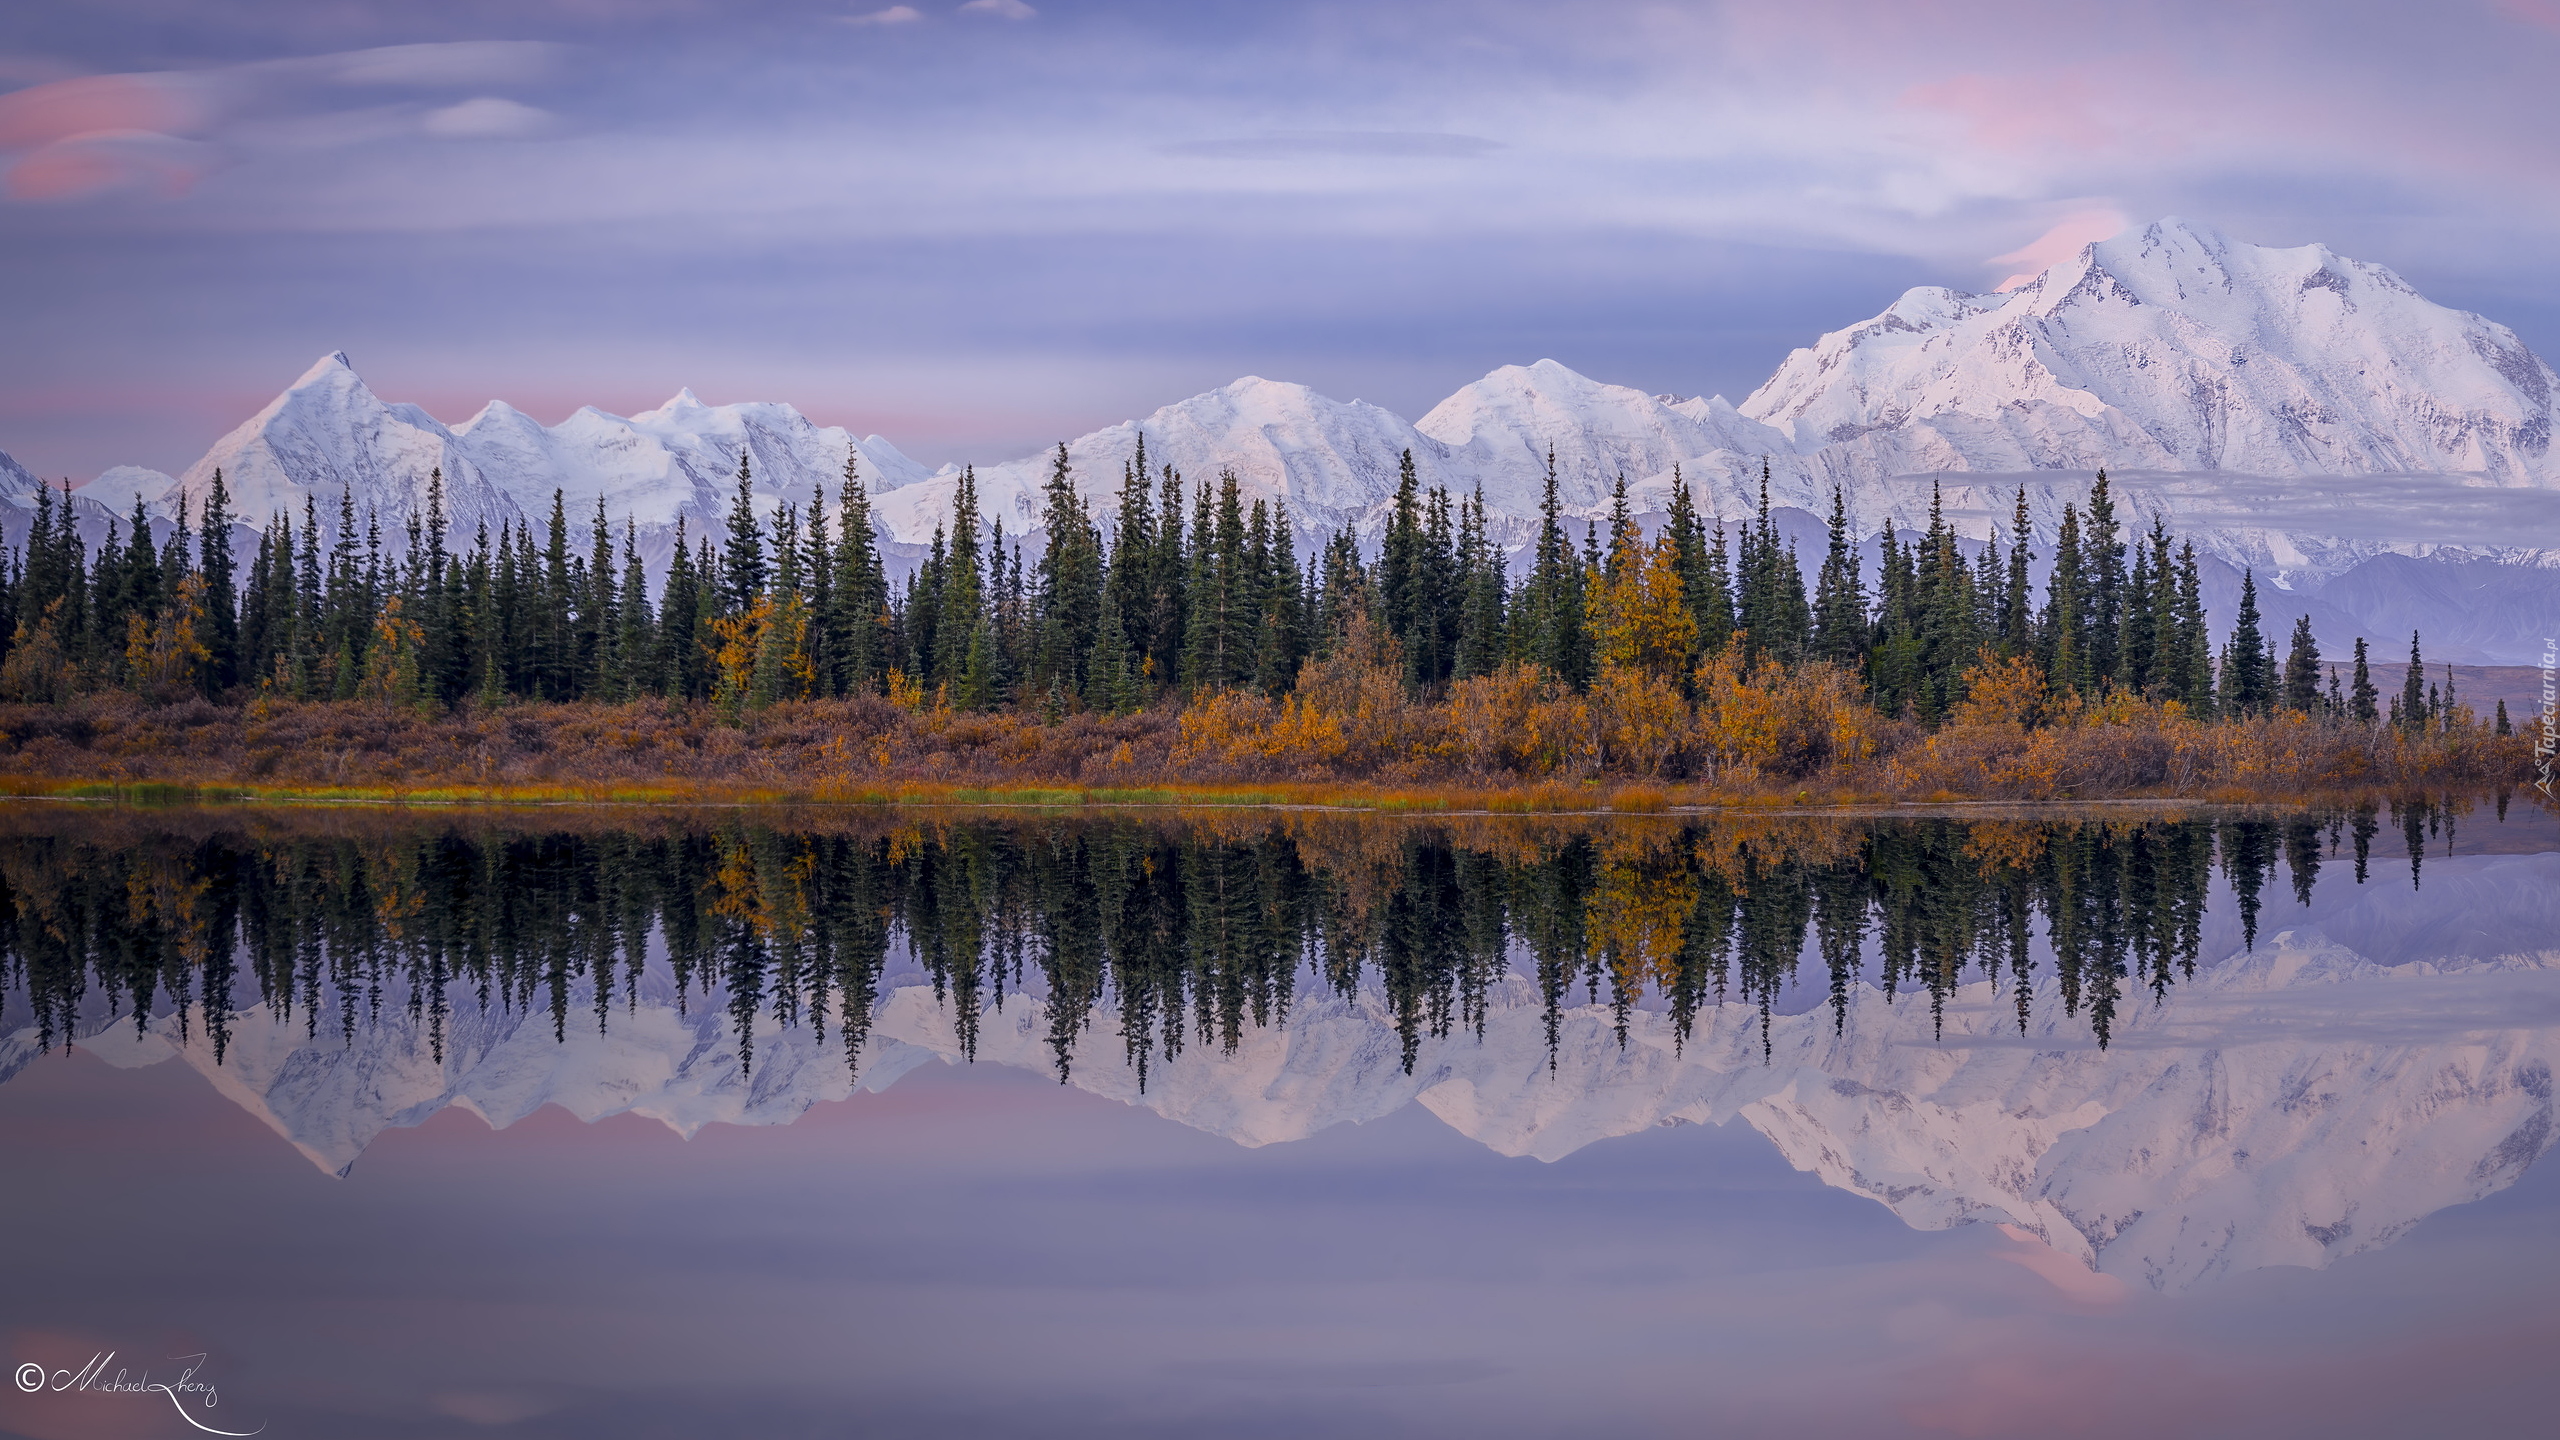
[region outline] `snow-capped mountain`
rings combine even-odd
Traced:
[[[2022,1037],[2007,996],[1981,981],[1954,996],[1939,1040],[1926,1004],[1860,987],[1842,1034],[1822,1006],[1774,1018],[1766,1063],[1756,1013],[1738,1004],[1705,1013],[1682,1049],[1659,1014],[1638,1011],[1623,1049],[1605,1005],[1567,1012],[1551,1073],[1535,981],[1516,975],[1494,989],[1484,1035],[1425,1041],[1411,1075],[1401,1070],[1393,1014],[1381,994],[1307,996],[1283,1027],[1249,1030],[1233,1056],[1198,1047],[1156,1067],[1143,1094],[1106,1017],[1080,1043],[1073,1084],[1248,1146],[1285,1142],[1416,1104],[1497,1152],[1556,1160],[1590,1144],[1663,1124],[1742,1122],[1768,1136],[1797,1168],[1885,1204],[1917,1228],[2004,1223],[2105,1274],[2167,1292],[2264,1265],[2317,1266],[2388,1243],[2431,1212],[2505,1188],[2552,1145],[2553,1002],[2560,999],[2560,853],[2431,859],[2424,889],[2328,883],[2297,924],[2172,986],[2161,1004],[2129,1003],[2111,1050],[2098,1051],[2047,982]],[[602,1034],[578,1024],[556,1041],[547,1015],[480,1009],[458,988],[440,1063],[400,1005],[349,1044],[258,1008],[236,1016],[224,1064],[168,1016],[143,1033],[99,1015],[82,1045],[123,1066],[180,1058],[325,1170],[342,1173],[383,1128],[413,1125],[452,1105],[502,1127],[554,1103],[587,1120],[630,1111],[689,1135],[706,1123],[781,1124],[856,1089],[838,1043],[759,1015],[750,1074],[723,1005],[701,999],[680,1013],[670,974],[656,965]],[[880,1090],[920,1064],[958,1056],[950,1010],[913,971],[877,1004],[857,1088]],[[982,1021],[977,1059],[1048,1074],[1054,1062],[1045,1007],[1023,995]],[[0,1079],[32,1059],[32,1031],[0,1038]]]
[[[1077,489],[1106,521],[1115,514],[1123,467],[1133,462],[1143,434],[1151,472],[1169,464],[1184,477],[1186,491],[1230,468],[1237,473],[1245,501],[1287,502],[1302,547],[1311,548],[1324,534],[1349,524],[1374,532],[1397,487],[1401,454],[1411,449],[1426,484],[1461,483],[1467,472],[1453,464],[1449,449],[1390,412],[1365,402],[1332,400],[1305,386],[1250,377],[1066,443]],[[1027,535],[1040,526],[1053,452],[975,468],[982,515],[1003,520],[1008,535]],[[880,497],[875,503],[884,530],[906,544],[924,544],[936,526],[947,523],[959,473],[948,467],[929,480]]]
[[[2109,468],[2133,527],[2160,515],[2208,559],[2208,587],[2232,595],[2243,567],[2259,572],[2273,625],[2308,613],[2333,654],[2359,636],[2396,647],[2412,627],[2449,640],[2437,658],[2523,664],[2560,622],[2559,376],[2502,325],[2431,303],[2388,270],[2315,246],[2258,248],[2192,223],[2168,220],[2096,244],[2003,295],[1915,288],[1878,316],[1798,350],[1746,401],[1660,396],[1593,380],[1551,360],[1493,370],[1410,423],[1383,408],[1253,376],[1067,442],[1074,482],[1106,525],[1142,433],[1152,469],[1170,463],[1194,486],[1233,468],[1247,501],[1287,502],[1303,549],[1346,524],[1375,539],[1408,449],[1425,484],[1485,493],[1497,538],[1516,547],[1532,532],[1550,452],[1564,510],[1578,521],[1602,515],[1621,475],[1639,512],[1659,520],[1677,466],[1711,516],[1749,514],[1766,464],[1772,500],[1796,533],[1811,533],[1839,485],[1861,532],[1923,525],[1936,490],[1961,533],[1982,540],[2005,528],[2020,487],[2046,545],[2063,505],[2085,499],[2096,468]],[[835,491],[847,453],[859,454],[892,570],[904,570],[948,516],[959,468],[929,472],[879,436],[856,437],[777,404],[702,405],[690,392],[629,418],[587,408],[550,427],[498,401],[455,426],[377,397],[333,354],[169,484],[124,466],[86,486],[100,516],[128,513],[137,493],[169,515],[181,493],[197,504],[219,465],[248,523],[315,497],[326,526],[343,487],[395,537],[441,465],[458,536],[484,519],[544,521],[556,491],[581,531],[600,500],[611,522],[634,521],[653,564],[679,515],[698,531],[726,513],[739,456],[751,458],[761,507]],[[983,514],[1035,544],[1051,452],[975,467]]]
[[[1664,505],[1675,464],[1694,472],[1708,509],[1738,516],[1754,504],[1758,456],[1788,449],[1782,433],[1741,418],[1721,397],[1678,401],[1592,380],[1550,359],[1502,368],[1460,390],[1414,423],[1367,402],[1337,402],[1300,385],[1250,377],[1067,443],[1078,491],[1105,517],[1115,510],[1121,472],[1144,435],[1151,470],[1171,464],[1192,487],[1232,468],[1246,501],[1286,502],[1303,547],[1348,524],[1373,539],[1391,510],[1403,453],[1412,452],[1420,483],[1465,496],[1481,486],[1499,537],[1518,543],[1534,531],[1549,451],[1555,453],[1560,503],[1580,518],[1605,513],[1614,481],[1626,477],[1639,507]],[[1039,455],[975,469],[983,513],[1005,517],[1008,534],[1026,534],[1038,525],[1053,455]],[[881,500],[883,525],[902,542],[919,543],[947,518],[957,471]],[[1796,497],[1811,503],[1809,484],[1791,469]]]
[[[726,514],[741,454],[750,460],[758,501],[768,512],[788,498],[802,502],[819,487],[835,495],[850,451],[874,488],[914,482],[927,473],[884,440],[817,426],[788,404],[703,405],[688,389],[656,409],[625,418],[587,407],[552,428],[497,400],[458,425],[446,426],[418,406],[384,402],[367,387],[342,352],[324,357],[265,408],[228,434],[173,483],[152,494],[148,473],[123,466],[91,483],[125,505],[139,492],[165,517],[183,499],[199,515],[217,467],[224,475],[234,515],[254,528],[280,512],[299,519],[312,501],[324,527],[334,531],[341,494],[351,497],[359,517],[378,517],[393,540],[412,514],[425,515],[431,472],[442,470],[451,533],[463,544],[479,524],[546,523],[554,494],[561,495],[575,531],[582,534],[600,498],[616,528],[630,519],[660,561],[679,515],[699,534]]]
[[[2116,469],[2275,475],[2465,474],[2502,486],[2560,486],[2553,432],[2560,377],[2503,325],[2431,303],[2391,271],[2314,245],[2279,250],[2237,242],[2210,228],[2170,218],[2092,245],[2010,293],[1980,296],[1939,288],[1913,289],[1881,314],[1796,351],[1738,411],[1782,429],[1827,480],[1919,473]]]

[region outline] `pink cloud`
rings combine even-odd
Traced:
[[[38,201],[73,199],[127,187],[171,199],[185,194],[218,159],[213,147],[146,130],[116,130],[74,135],[35,150],[8,169],[4,192],[12,199]]]
[[[1994,287],[2004,292],[2026,283],[2046,269],[2077,254],[2086,245],[2113,237],[2128,228],[2131,222],[2123,213],[2109,206],[2072,211],[2024,247],[1990,258],[1990,264],[2020,267]]]
[[[2044,72],[2032,76],[1961,74],[1942,81],[1909,87],[1898,97],[1901,107],[1941,112],[1966,122],[1967,138],[1987,148],[2015,155],[2059,148],[2090,150],[2110,147],[2125,137],[2117,126],[2097,114],[2094,104],[2104,96],[2092,77],[2074,71]]]
[[[79,77],[40,85],[0,96],[0,149],[23,152],[6,174],[5,194],[19,200],[64,200],[130,187],[167,197],[184,194],[220,157],[214,147],[181,137],[205,130],[216,118],[218,107],[208,86],[177,74],[129,74]]]
[[[210,118],[210,108],[191,87],[163,75],[101,75],[58,81],[0,95],[0,148],[28,148],[92,132],[139,131],[181,134],[201,128]]]

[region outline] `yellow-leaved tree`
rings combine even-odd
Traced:
[[[1686,603],[1672,539],[1667,532],[1648,543],[1637,543],[1632,563],[1621,566],[1615,576],[1599,575],[1587,592],[1586,611],[1600,663],[1629,668],[1657,678],[1676,677],[1685,666],[1696,638],[1696,622]]]

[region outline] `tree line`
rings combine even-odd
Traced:
[[[1232,470],[1196,485],[1148,460],[1142,436],[1106,528],[1077,490],[1063,443],[1046,480],[1037,553],[981,515],[974,471],[959,474],[950,513],[910,576],[892,583],[881,560],[866,489],[850,457],[835,498],[785,499],[760,521],[746,457],[720,533],[691,535],[679,519],[662,583],[653,596],[635,523],[598,507],[579,536],[557,491],[545,526],[481,524],[465,546],[448,532],[441,472],[429,475],[425,508],[392,537],[344,491],[325,525],[316,499],[268,521],[245,573],[235,573],[230,498],[218,470],[192,526],[185,502],[158,538],[140,502],[91,557],[65,497],[40,487],[25,551],[0,554],[0,693],[37,702],[120,688],[154,698],[370,699],[429,708],[527,698],[613,702],[653,695],[747,709],[787,700],[883,695],[910,706],[1115,714],[1216,692],[1289,693],[1306,663],[1337,650],[1360,615],[1392,642],[1391,661],[1414,694],[1522,668],[1579,693],[1616,669],[1696,689],[1701,663],[1838,667],[1878,711],[1934,726],[1955,711],[1992,661],[2023,669],[2051,694],[2174,699],[2199,718],[2294,712],[2418,732],[2457,723],[2453,683],[2428,684],[2416,634],[2403,687],[2384,714],[2359,637],[2349,680],[2324,663],[2306,616],[2281,648],[2263,627],[2253,575],[2245,576],[2228,643],[2211,646],[2195,552],[2155,515],[2147,532],[2127,533],[2103,470],[2085,505],[2065,505],[2042,573],[2022,487],[2009,526],[1968,554],[1934,496],[1924,531],[1884,529],[1872,578],[1838,488],[1813,580],[1772,517],[1765,463],[1757,511],[1733,524],[1704,518],[1675,467],[1666,522],[1648,539],[1618,479],[1608,516],[1571,535],[1550,454],[1536,533],[1516,584],[1477,494],[1421,486],[1410,452],[1374,553],[1348,527],[1301,552],[1286,503],[1246,502]]]

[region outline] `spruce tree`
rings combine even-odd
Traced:
[[[1138,691],[1127,630],[1120,616],[1117,591],[1107,586],[1102,590],[1093,647],[1085,666],[1086,686],[1084,700],[1087,708],[1107,717],[1131,713],[1137,706]]]
[[[2372,726],[2380,721],[2379,693],[2371,678],[2366,639],[2360,635],[2355,639],[2353,678],[2348,700],[2350,718],[2361,725]]]
[[[894,655],[889,636],[889,596],[877,547],[869,498],[859,475],[857,457],[849,453],[839,493],[840,518],[831,589],[833,612],[829,629],[834,638],[839,694],[877,694]]]
[[[201,517],[199,571],[204,579],[202,641],[209,653],[204,665],[204,685],[209,692],[218,693],[239,682],[239,635],[231,529],[230,496],[220,467],[214,468]]]
[[[2320,707],[2318,646],[2313,634],[2309,616],[2299,617],[2291,635],[2289,651],[2283,667],[2281,684],[2284,708],[2304,714],[2314,714]]]
[[[1706,533],[1680,465],[1674,465],[1667,529],[1673,548],[1674,560],[1683,588],[1683,597],[1695,626],[1697,655],[1720,650],[1732,630],[1729,588],[1712,578]]]
[[[1507,648],[1505,603],[1508,594],[1504,555],[1488,538],[1485,508],[1480,481],[1473,496],[1462,513],[1460,546],[1464,554],[1465,594],[1459,641],[1455,661],[1455,677],[1463,679],[1489,675],[1500,668]]]
[[[2121,681],[2126,571],[2124,546],[2120,539],[2109,479],[2103,468],[2097,471],[2081,542],[2085,576],[2082,586],[2086,683],[2092,694]]]
[[[698,684],[704,664],[695,644],[694,623],[699,604],[700,579],[695,572],[687,530],[687,518],[679,513],[666,579],[662,588],[657,642],[657,669],[663,694],[676,699],[692,698],[702,692]]]
[[[2424,663],[2421,654],[2419,634],[2413,629],[2410,656],[2404,678],[2397,720],[2404,732],[2412,736],[2422,735],[2428,730],[2431,714],[2423,686]]]
[[[1074,486],[1069,451],[1063,441],[1056,448],[1044,493],[1043,524],[1047,537],[1038,568],[1038,655],[1029,669],[1033,683],[1044,690],[1053,679],[1068,694],[1100,693],[1089,686],[1086,666],[1096,647],[1104,584],[1102,544],[1083,499]]]
[[[2199,719],[2212,717],[2215,703],[2208,630],[2201,595],[2200,571],[2191,541],[2181,543],[2176,604],[2176,669],[2173,694]]]
[[[768,575],[762,530],[753,513],[750,459],[742,446],[736,478],[736,491],[727,519],[727,537],[721,559],[727,612],[734,615],[745,614],[768,589]]]
[[[1812,657],[1856,671],[1862,669],[1869,636],[1869,621],[1858,553],[1849,529],[1844,487],[1835,486],[1825,559],[1817,577],[1812,610]]]
[[[990,709],[996,701],[996,660],[989,642],[978,500],[973,467],[966,467],[954,494],[952,531],[936,603],[935,668],[937,680],[949,683],[953,707],[972,711]]]
[[[617,611],[619,578],[614,560],[614,543],[603,498],[599,494],[591,529],[590,546],[577,603],[577,667],[576,692],[584,698],[618,700],[621,687],[621,661],[618,652],[622,629]]]
[[[2066,504],[2057,530],[2055,562],[2048,579],[2045,607],[2038,628],[2039,655],[2045,667],[2049,686],[2056,692],[2087,692],[2088,682],[2086,577],[2081,550],[2082,529],[2077,506]]]
[[[1124,463],[1121,489],[1117,498],[1105,583],[1114,611],[1121,620],[1133,675],[1142,682],[1153,639],[1153,615],[1156,607],[1157,563],[1152,478],[1147,472],[1144,457],[1144,434],[1138,437],[1136,458]]]
[[[1555,457],[1551,448],[1546,458],[1541,507],[1541,525],[1531,570],[1522,599],[1521,633],[1528,660],[1544,667],[1574,689],[1587,688],[1590,678],[1589,647],[1584,621],[1582,567],[1562,523]]]
[[[618,597],[615,649],[616,667],[611,692],[604,698],[620,701],[656,692],[662,682],[658,672],[655,616],[651,612],[644,564],[637,541],[635,521],[627,514],[623,546],[624,570]]]
[[[1189,601],[1189,563],[1184,521],[1182,476],[1169,464],[1163,468],[1156,510],[1155,548],[1148,575],[1154,601],[1145,627],[1149,640],[1141,661],[1157,691],[1179,684],[1181,659],[1188,631]],[[1143,436],[1138,467],[1144,472]]]
[[[2221,703],[2225,712],[2236,717],[2268,714],[2279,698],[2266,640],[2262,634],[2253,571],[2245,571],[2242,591],[2221,680]]]
[[[1713,525],[1696,602],[1691,606],[1698,623],[1699,646],[1701,654],[1719,652],[1731,641],[1737,627],[1732,568],[1727,533],[1720,515]]]
[[[2003,653],[2013,656],[2030,655],[2034,648],[2034,625],[2030,576],[2033,557],[2031,516],[2023,485],[2019,486],[2015,495],[2010,536],[1997,615],[1997,628]]]
[[[1942,718],[1962,696],[1962,676],[1978,649],[1972,577],[1957,548],[1955,532],[1943,517],[1942,498],[1934,485],[1929,525],[1915,567],[1920,647],[1920,684],[1916,699],[1919,718],[1928,723]]]

